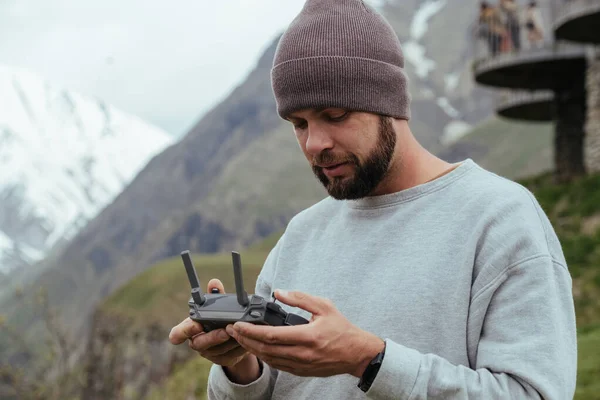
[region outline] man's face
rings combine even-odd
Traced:
[[[320,110],[304,110],[292,114],[287,118],[293,123],[297,139],[316,176],[328,191],[329,195],[336,199],[358,199],[370,195],[385,177],[389,169],[396,143],[396,134],[390,120],[371,113],[350,112],[336,107]]]

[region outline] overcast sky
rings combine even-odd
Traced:
[[[176,135],[184,133],[211,107],[229,93],[253,67],[263,51],[300,11],[305,0],[116,0],[0,0],[0,64],[28,69],[59,86],[103,99],[126,112],[134,114]]]

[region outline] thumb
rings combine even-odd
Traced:
[[[216,288],[218,289],[220,294],[225,294],[225,291],[223,283],[218,279],[211,279],[208,283],[207,289],[207,293],[212,293],[212,288]]]
[[[315,315],[323,315],[331,312],[336,309],[333,303],[329,299],[312,295],[298,291],[289,291],[278,289],[275,292],[275,297],[283,303],[291,306],[300,308],[309,312]]]

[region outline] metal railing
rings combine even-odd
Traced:
[[[553,29],[567,20],[586,15],[600,12],[600,0],[553,0],[553,11],[555,18],[554,17]]]
[[[544,48],[554,44],[554,37],[552,29],[553,23],[553,9],[548,1],[542,2],[532,2],[537,3],[535,7],[526,2],[514,0],[499,0],[497,1],[481,2],[479,13],[474,29],[474,51],[475,59],[484,59],[496,57],[505,54],[512,54]]]
[[[549,102],[553,101],[554,97],[554,92],[550,90],[537,90],[533,91],[521,90],[503,90],[498,92],[495,99],[496,107],[498,109],[503,109],[516,106],[536,103]]]
[[[473,36],[473,45],[472,50],[474,61],[475,74],[509,63],[533,61],[555,57],[580,57],[585,51],[585,46],[579,43],[555,39],[554,30],[555,17],[558,7],[558,2],[570,0],[526,1],[522,0],[494,0],[480,3],[479,15],[471,29]]]

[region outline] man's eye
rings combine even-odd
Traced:
[[[348,116],[349,112],[346,112],[342,114],[331,115],[327,118],[332,121],[338,122],[343,120]]]
[[[293,124],[295,129],[304,129],[306,126],[306,122],[304,121],[300,122],[297,122]]]

